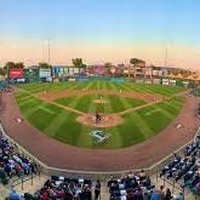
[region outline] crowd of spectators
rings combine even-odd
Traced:
[[[152,183],[150,177],[146,174],[144,170],[141,170],[141,172],[137,174],[137,175],[131,172],[124,176],[119,179],[116,179],[111,176],[107,183],[107,185],[109,189],[110,196],[110,200],[150,200],[151,197],[154,189],[155,187]]]
[[[1,133],[0,134],[0,182],[3,184],[8,184],[9,180],[13,178],[14,176],[18,176],[19,177],[32,174],[36,174],[38,171],[38,167],[36,163],[30,159],[29,159],[25,156],[19,153],[13,144]]]
[[[81,179],[73,179],[61,176],[51,176],[44,184],[42,188],[37,191],[33,194],[28,193],[24,193],[21,197],[18,193],[18,199],[14,199],[17,200],[58,200],[56,199],[63,200],[96,200],[100,199],[101,191],[101,185],[100,181],[96,180],[98,181],[92,182],[91,180]],[[16,195],[16,191],[14,191],[14,192]]]
[[[141,172],[137,174],[135,174],[131,172],[124,176],[119,179],[116,179],[112,177],[108,180],[107,185],[109,189],[110,195],[110,200],[173,200],[183,200],[183,195],[180,191],[180,193],[176,195],[172,194],[170,188],[166,188],[162,185],[158,186],[155,186],[152,182],[150,178],[145,172],[144,170],[141,170]]]
[[[164,177],[180,185],[181,189],[186,187],[190,189],[194,194],[200,194],[200,176],[199,172],[200,166],[200,137],[198,136],[197,136],[194,141],[194,142],[186,146],[184,150],[184,154],[181,156],[182,155],[173,154],[173,158],[172,159],[168,164],[164,166],[160,173],[160,177]]]
[[[101,200],[101,192],[101,184],[98,180],[94,182],[90,180],[82,179],[73,179],[61,176],[51,176],[44,184],[42,188],[37,191],[33,194],[27,193],[21,194],[17,193],[15,189],[11,189],[10,195],[6,200]],[[141,171],[141,173],[137,175],[130,173],[120,179],[114,179],[112,176],[107,183],[109,189],[110,195],[109,199],[106,198],[105,200],[167,200],[183,200],[183,196],[181,193],[176,196],[176,199],[169,188],[165,190],[163,184],[157,190],[151,182],[151,179],[147,176],[146,176],[144,171]]]

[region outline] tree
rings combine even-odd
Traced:
[[[136,78],[136,68],[138,63],[138,59],[136,58],[131,58],[130,61],[131,66],[128,68],[128,76],[130,77],[133,71],[134,78]]]
[[[81,67],[86,69],[87,67],[87,65],[86,64],[82,64],[82,66]]]
[[[190,75],[192,75],[192,72],[189,70],[181,70],[181,75],[185,78],[189,76]]]
[[[172,69],[172,74],[176,76],[181,73],[181,69],[175,68]]]
[[[19,68],[24,69],[24,65],[23,62],[21,62],[15,63],[10,61],[8,62],[4,65],[4,66],[2,70],[0,70],[0,74],[5,76],[5,74],[8,78],[9,76],[10,69]]]
[[[9,70],[15,68],[22,66],[21,67],[23,66],[23,63],[19,63],[15,64],[15,63],[10,61],[8,62],[7,62],[3,68],[5,71],[5,76],[6,74],[8,78],[9,72]]]
[[[85,68],[85,65],[83,63],[82,58],[74,58],[76,59],[72,59],[72,62],[75,68],[80,68],[84,66]]]
[[[105,70],[107,75],[111,75],[114,76],[114,73],[115,69],[113,68],[115,68],[113,64],[111,62],[107,62],[104,64],[104,68]]]
[[[123,63],[119,63],[121,64],[117,64],[117,67],[121,69],[124,69],[125,68],[125,64]]]
[[[108,62],[107,61],[104,65],[104,67],[107,69],[111,69],[109,68],[113,67],[112,63]]]
[[[24,69],[24,65],[23,62],[18,62],[20,63],[15,63],[15,66],[13,67],[18,68]]]
[[[140,59],[135,58],[131,58],[130,60],[130,64],[132,64],[135,68],[137,64],[138,64],[139,60]]]
[[[39,68],[50,69],[52,66],[47,63],[43,62],[45,63],[39,63]]]
[[[11,68],[15,68],[15,63],[13,62],[7,62],[3,68],[6,70],[10,69]]]
[[[6,70],[4,68],[0,68],[0,75],[5,76],[6,74]]]
[[[141,70],[142,68],[144,79],[146,75],[145,76],[145,72],[144,68],[146,67],[145,63],[146,62],[142,60],[137,58],[131,58],[130,60],[130,64],[131,64],[133,68],[131,70],[129,67],[129,77],[133,70],[134,76],[136,79],[136,71],[137,69],[135,68],[140,67]]]

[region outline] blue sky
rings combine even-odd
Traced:
[[[74,48],[79,48],[79,44],[90,46],[97,48],[99,46],[107,48],[112,46],[117,51],[117,46],[125,48],[131,48],[131,46],[143,47],[145,50],[145,44],[149,48],[153,48],[177,45],[180,50],[180,45],[187,49],[194,48],[197,50],[200,43],[200,35],[199,37],[200,28],[199,24],[200,18],[200,1],[196,0],[125,0],[121,1],[115,0],[28,0],[0,0],[0,44],[3,43],[6,45],[6,41],[10,40],[14,43],[24,42],[23,46],[26,50],[26,42],[32,43],[36,40],[46,40],[48,37],[52,42],[57,44],[57,48],[66,45],[70,46]],[[106,56],[93,55],[98,61],[98,57],[102,59]],[[9,53],[9,47],[6,52]],[[81,51],[77,49],[77,52]],[[136,50],[132,50],[134,53]]]

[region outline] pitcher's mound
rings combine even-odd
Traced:
[[[101,120],[97,123],[96,124],[96,119],[95,114],[84,114],[86,115],[82,115],[78,117],[77,118],[76,120],[81,123],[87,126],[97,127],[102,128],[107,127],[111,127],[116,126],[123,123],[123,118],[121,116],[114,114],[100,114],[101,116]]]

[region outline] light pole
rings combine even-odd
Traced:
[[[168,52],[168,48],[166,45],[165,54],[164,65],[166,69],[167,66],[167,62]]]
[[[50,45],[50,39],[48,39],[48,45],[47,43],[48,47],[48,48],[47,52],[48,50],[47,55],[47,61],[50,66],[51,58],[51,54],[50,56],[51,51],[50,53],[51,48],[50,50],[51,46],[50,48],[51,43]]]

